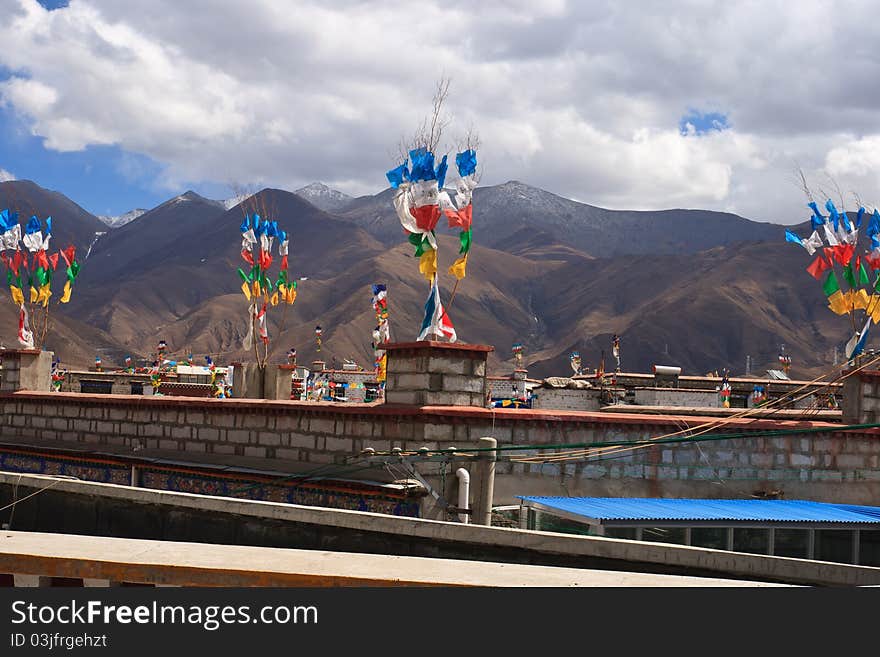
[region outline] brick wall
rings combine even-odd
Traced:
[[[600,389],[579,389],[555,388],[544,386],[533,391],[533,408],[540,409],[547,409],[597,411],[600,407]]]
[[[641,388],[637,387],[634,391],[634,404],[639,405],[705,407],[721,407],[718,390],[695,390],[671,388]]]
[[[380,404],[346,406],[330,403],[199,399],[20,392],[0,397],[0,436],[4,442],[22,444],[67,443],[100,451],[104,445],[124,449],[176,451],[182,461],[209,461],[208,454],[261,460],[261,468],[270,469],[274,460],[321,464],[338,463],[370,446],[381,452],[396,447],[409,450],[475,446],[481,436],[494,436],[501,446],[647,439],[718,419],[556,411],[431,407],[409,407]],[[611,454],[601,460],[535,464],[501,461],[496,468],[496,504],[515,503],[515,495],[592,495],[601,496],[740,497],[779,491],[784,497],[880,505],[880,429],[841,433],[828,423],[738,419],[727,421],[724,432],[816,428],[820,433],[653,446],[626,453]],[[419,467],[436,486],[441,481],[436,463]],[[455,477],[446,477],[447,485],[454,486]]]

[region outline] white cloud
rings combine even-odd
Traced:
[[[295,189],[318,178],[353,195],[381,190],[400,136],[413,130],[428,109],[434,82],[444,72],[453,79],[449,105],[458,132],[473,124],[481,136],[484,185],[516,179],[593,204],[619,208],[704,207],[737,211],[755,219],[791,222],[806,219],[802,194],[791,179],[798,164],[821,186],[825,169],[845,187],[859,184],[863,198],[880,197],[875,144],[880,143],[879,92],[864,82],[880,75],[880,55],[871,46],[872,4],[852,1],[844,11],[824,2],[766,2],[708,3],[689,0],[636,7],[629,3],[481,3],[479,12],[465,2],[422,2],[419,11],[402,15],[398,4],[299,2],[294,12],[285,0],[243,0],[219,5],[211,0],[79,0],[49,13],[32,0],[0,0],[0,64],[14,73],[0,85],[0,99],[23,116],[50,149],[77,150],[91,144],[117,144],[128,152],[146,155],[163,166],[159,183],[178,188],[197,181],[260,183]],[[691,109],[726,114],[731,128],[700,135],[680,135],[679,120]]]
[[[7,182],[17,180],[16,176],[12,173],[0,167],[0,182]]]

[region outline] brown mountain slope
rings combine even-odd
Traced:
[[[236,268],[245,266],[240,257],[240,224],[244,215],[240,206],[226,211],[206,199],[191,195],[185,201],[169,202],[147,213],[134,222],[114,231],[95,246],[88,271],[84,270],[78,282],[84,302],[75,311],[76,317],[108,332],[135,353],[146,354],[155,344],[154,338],[200,308],[211,308],[215,301],[222,307],[224,295],[241,296]],[[326,277],[345,270],[347,263],[360,261],[384,249],[360,228],[326,214],[293,194],[278,190],[263,190],[250,202],[256,206],[273,207],[281,228],[290,234],[290,276],[295,277]],[[191,328],[182,332],[189,342],[197,342]],[[209,312],[219,317],[227,314],[212,308]]]
[[[50,243],[51,249],[62,249],[73,243],[77,249],[77,258],[82,262],[97,232],[105,232],[109,229],[104,223],[60,193],[45,189],[28,180],[0,182],[0,210],[4,209],[19,212],[19,221],[23,226],[34,213],[42,222],[50,215],[53,219],[53,238]]]
[[[734,214],[702,210],[677,209],[654,211],[609,210],[570,200],[517,181],[511,181],[500,185],[478,187],[474,193],[474,237],[477,242],[496,249],[517,253],[534,246],[532,233],[541,232],[549,237],[549,243],[557,243],[596,257],[611,257],[626,254],[661,254],[692,253],[718,246],[747,241],[773,240],[783,232],[781,226],[751,221]],[[355,198],[338,212],[344,217],[355,222],[384,243],[395,244],[400,240],[400,227],[392,205],[392,190],[387,189],[377,195]]]
[[[462,342],[494,344],[493,369],[509,370],[511,343],[524,342],[531,375],[566,374],[570,350],[580,350],[585,364],[595,367],[603,349],[609,370],[611,334],[621,334],[623,369],[647,371],[653,363],[679,364],[687,374],[728,367],[742,373],[748,353],[755,371],[774,366],[781,342],[794,359],[793,375],[805,375],[831,366],[833,347],[841,348],[852,332],[849,322],[827,311],[820,285],[803,270],[810,261],[802,250],[782,242],[781,228],[776,242],[739,242],[688,255],[647,254],[597,259],[554,237],[554,222],[539,231],[518,227],[495,233],[477,217],[468,276],[461,284],[449,311]],[[56,328],[46,345],[57,348],[65,361],[88,366],[96,353],[146,355],[164,338],[175,355],[242,357],[241,343],[246,327],[246,303],[238,287],[240,207],[225,212],[214,202],[186,193],[101,238],[84,264],[70,306],[52,307]],[[329,361],[351,357],[368,366],[373,318],[370,285],[379,281],[388,285],[392,337],[398,341],[417,338],[428,289],[401,231],[386,247],[355,223],[325,213],[287,191],[263,190],[254,202],[274,208],[282,228],[291,234],[290,272],[300,283],[298,302],[286,312],[278,307],[269,316],[274,358],[279,361],[290,346],[297,347],[302,363],[315,358],[314,326],[324,328],[322,357]],[[457,252],[457,238],[441,235],[442,298],[448,306],[454,281],[445,271]],[[62,203],[51,209],[61,225],[78,226],[83,240],[95,226],[89,220]],[[0,340],[13,345],[17,320],[7,293],[0,307]],[[540,229],[540,216],[531,220]]]
[[[412,257],[412,246],[405,244],[373,255],[337,260],[337,271],[329,275],[320,274],[300,283],[297,301],[288,311],[278,306],[270,315],[269,329],[274,359],[280,361],[291,346],[297,348],[300,362],[309,362],[318,356],[329,362],[352,358],[369,367],[373,359],[370,344],[375,318],[370,302],[372,284],[380,282],[388,286],[392,339],[407,341],[417,339],[429,287],[418,271],[418,261]],[[541,263],[480,247],[473,247],[468,277],[462,281],[449,311],[461,340],[466,342],[498,344],[504,359],[509,346],[517,337],[530,331],[530,315],[527,305],[530,281],[563,264],[559,262]],[[245,357],[240,344],[247,328],[247,303],[241,292],[216,297],[152,332],[145,340],[149,346],[159,339],[166,339],[172,352],[183,353],[191,349],[195,355],[209,354],[227,359]],[[444,236],[440,238],[441,257],[447,256],[447,264],[456,252],[457,239]],[[448,305],[455,279],[445,273],[441,278],[441,294]],[[322,351],[318,355],[314,338],[315,325],[322,325]],[[291,260],[299,259],[300,255],[292,251]]]
[[[595,368],[604,349],[607,369],[614,369],[610,352],[611,336],[617,332],[621,337],[622,367],[628,371],[646,371],[655,363],[680,365],[689,374],[730,367],[736,373],[744,370],[746,354],[752,357],[753,370],[777,366],[776,359],[782,342],[794,359],[793,372],[810,373],[831,367],[832,349],[848,340],[852,331],[849,321],[827,311],[820,284],[805,272],[806,254],[788,244],[758,243],[721,247],[690,256],[639,256],[577,263],[555,271],[546,278],[546,294],[537,304],[537,313],[552,340],[532,346],[536,373],[565,371],[569,350],[579,349],[584,362]]]

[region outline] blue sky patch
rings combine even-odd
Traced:
[[[719,112],[704,112],[697,110],[691,109],[680,119],[679,126],[680,134],[685,135],[693,134],[700,135],[713,131],[722,131],[730,127],[728,120],[727,115]]]
[[[66,7],[69,5],[69,0],[38,0],[39,4],[49,11]]]

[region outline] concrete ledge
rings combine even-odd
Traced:
[[[605,586],[674,587],[685,586],[772,586],[765,583],[662,575],[441,559],[227,545],[219,545],[7,531],[0,533],[0,571],[49,577],[82,578],[176,586],[297,586],[301,587],[404,586],[600,587]]]
[[[459,343],[450,343],[435,341],[415,341],[417,342],[395,343],[390,343],[384,344],[382,348],[387,351],[400,351],[439,350],[461,352],[461,353],[472,352],[475,354],[487,354],[494,351],[494,347],[489,345],[479,345]]]
[[[67,498],[86,498],[91,507],[100,499],[111,499],[146,508],[160,506],[179,514],[184,511],[199,512],[216,523],[226,514],[237,516],[240,523],[252,523],[259,519],[300,526],[321,527],[333,533],[349,532],[367,552],[369,537],[402,537],[411,550],[417,549],[417,543],[430,545],[432,554],[466,553],[475,557],[502,552],[510,555],[510,562],[527,559],[529,563],[564,562],[568,564],[602,563],[602,569],[679,574],[693,573],[706,576],[797,584],[838,586],[880,585],[880,568],[722,551],[692,547],[473,525],[392,516],[372,513],[262,502],[133,488],[108,484],[63,480],[44,476],[0,473],[0,486],[17,486],[21,498],[33,491],[50,487]],[[25,515],[27,507],[23,505],[17,509],[17,518]]]

